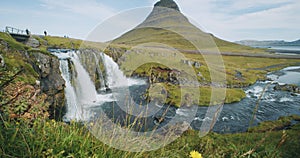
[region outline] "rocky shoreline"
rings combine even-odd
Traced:
[[[277,83],[275,87],[274,86],[274,90],[277,90],[291,92],[292,94],[295,93],[300,94],[300,87],[296,85],[290,84],[281,85]]]

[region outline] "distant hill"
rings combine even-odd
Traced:
[[[287,42],[288,45],[295,45],[300,46],[300,39],[292,42]]]
[[[289,42],[282,40],[275,40],[265,41],[249,40],[236,41],[237,44],[239,44],[243,45],[256,47],[265,46],[300,46],[300,39],[295,41]]]
[[[201,47],[201,49],[210,49],[210,47],[214,47],[218,46],[219,50],[223,52],[261,52],[262,50],[253,48],[230,42],[220,39],[211,34],[204,32],[189,22],[188,18],[181,13],[179,8],[177,4],[172,0],[161,0],[155,4],[153,9],[149,16],[140,24],[136,27],[130,31],[124,34],[112,41],[112,43],[117,44],[122,44],[134,46],[140,44],[152,42],[161,43],[171,46],[174,48],[182,50],[196,50],[193,44],[195,44]]]

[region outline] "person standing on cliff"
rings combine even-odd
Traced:
[[[30,35],[30,32],[27,28],[25,31],[27,35]]]
[[[44,35],[47,36],[47,31],[44,31]]]

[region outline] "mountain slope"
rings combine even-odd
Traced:
[[[216,37],[211,34],[204,32],[189,22],[188,18],[187,18],[181,13],[177,4],[172,0],[161,0],[155,4],[153,9],[149,16],[139,25],[132,30],[124,34],[118,38],[112,41],[112,43],[119,44],[131,45],[132,46],[145,43],[151,42],[155,42],[165,44],[178,49],[185,50],[196,50],[195,45],[200,46],[200,50],[204,50],[209,49],[216,50],[216,45],[221,51],[240,52],[258,52],[262,50],[240,45],[238,44],[222,40]]]

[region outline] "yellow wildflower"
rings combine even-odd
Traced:
[[[202,158],[202,155],[197,151],[194,150],[190,152],[190,157],[193,158]]]
[[[94,123],[92,122],[91,121],[90,126],[94,126]]]

